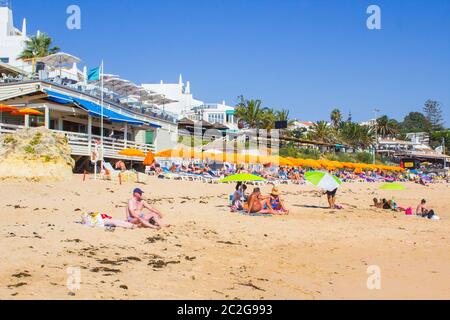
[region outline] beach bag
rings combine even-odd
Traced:
[[[409,208],[407,208],[405,213],[408,217],[409,216],[413,215],[413,210],[410,206]]]
[[[93,228],[98,227],[102,228],[105,227],[104,221],[101,214],[97,213],[84,213],[83,216],[83,220],[85,225]]]

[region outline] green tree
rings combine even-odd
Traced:
[[[431,125],[431,130],[434,131],[438,131],[443,129],[443,125],[444,121],[443,122],[442,108],[440,103],[436,101],[432,100],[427,100],[425,103],[424,108],[424,112],[426,117],[428,121]]]
[[[410,112],[404,119],[402,123],[401,124],[401,129],[402,133],[407,134],[405,133],[424,132],[429,132],[431,129],[431,125],[430,123],[424,114],[420,112]]]
[[[40,35],[34,36],[29,39],[25,41],[25,48],[21,54],[19,55],[19,59],[27,59],[40,58],[45,57],[49,55],[54,54],[61,50],[57,47],[52,47],[53,40],[45,33],[41,33]]]
[[[392,119],[390,119],[385,115],[377,119],[376,130],[377,128],[377,134],[382,137],[384,138],[390,136],[392,136],[398,133],[398,122]]]
[[[374,132],[370,126],[363,126],[353,122],[345,122],[341,124],[341,125],[338,131],[339,139],[342,143],[346,144],[355,148],[359,148],[366,149],[373,145],[375,141],[375,137]]]
[[[283,110],[276,111],[276,121],[287,121],[289,126],[289,122],[293,123],[292,122],[290,119],[290,111],[286,109],[281,109]]]
[[[436,131],[431,134],[430,141],[431,146],[435,148],[436,148],[443,145],[442,144],[443,140],[445,143],[445,148],[446,154],[450,154],[450,130],[443,130],[439,131]]]
[[[236,107],[235,115],[237,119],[244,122],[250,128],[256,128],[262,119],[264,115],[264,110],[262,107],[262,100],[245,100],[243,96],[239,97],[240,101]]]
[[[334,133],[332,129],[326,121],[320,121],[316,123],[315,123],[308,134],[308,138],[311,140],[326,143],[331,143],[335,141],[335,138]]]
[[[342,121],[342,114],[340,110],[336,108],[331,113],[330,118],[332,123],[335,128],[338,128]]]
[[[262,129],[271,130],[275,128],[275,121],[277,121],[277,115],[275,110],[270,108],[264,108],[261,116],[259,120],[259,128]]]

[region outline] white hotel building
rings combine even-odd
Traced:
[[[235,131],[238,129],[236,120],[234,116],[235,112],[235,107],[227,106],[224,101],[221,103],[208,103],[195,99],[191,91],[191,85],[189,81],[184,84],[182,75],[180,75],[178,83],[165,83],[161,80],[160,84],[142,84],[142,87],[150,91],[153,91],[163,95],[169,99],[177,101],[163,106],[164,110],[176,115],[179,119],[186,118],[195,121],[205,121],[211,124],[220,124],[228,127],[230,131]]]
[[[23,19],[22,25],[22,29],[15,28],[13,22],[13,13],[10,7],[10,1],[0,0],[0,62],[8,64],[17,67],[23,67],[23,62],[17,59],[25,47],[25,41],[28,40],[26,19]]]

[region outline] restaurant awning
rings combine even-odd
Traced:
[[[47,90],[45,90],[45,93],[48,95],[47,99],[62,104],[66,104],[73,103],[73,97],[71,97],[67,95],[61,94],[53,91]]]
[[[48,90],[45,90],[48,96],[47,98],[52,101],[63,104],[67,104],[72,103],[76,105],[90,114],[91,116],[100,117],[102,116],[102,107],[95,103],[82,99],[76,98],[71,96]],[[161,126],[148,122],[135,119],[125,115],[119,113],[104,107],[103,110],[103,114],[104,118],[112,122],[123,123],[128,123],[134,125],[141,126],[146,124],[154,128],[161,128]]]
[[[107,119],[112,122],[117,122],[121,123],[124,122],[136,125],[144,125],[144,122],[137,120],[115,112],[106,108],[103,108],[103,116]],[[86,111],[92,116],[101,117],[102,115],[102,107],[99,105],[89,101],[81,99],[74,98],[74,103]]]

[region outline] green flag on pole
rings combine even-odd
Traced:
[[[100,79],[100,69],[98,66],[97,68],[91,69],[88,74],[88,82],[93,81],[99,81]]]

